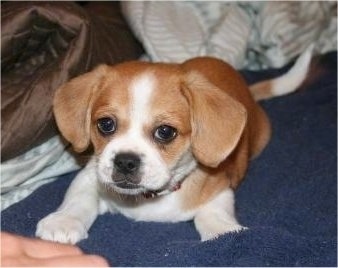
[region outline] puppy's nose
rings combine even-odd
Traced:
[[[141,161],[139,156],[135,154],[131,153],[121,153],[116,155],[114,161],[114,165],[118,171],[124,174],[130,174],[135,172],[139,169]]]

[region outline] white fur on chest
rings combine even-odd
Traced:
[[[139,200],[134,199],[134,200],[123,199],[115,194],[110,194],[109,197],[104,195],[102,199],[103,205],[108,211],[112,212],[116,212],[120,213],[129,218],[133,219],[137,221],[146,221],[169,222],[175,222],[184,221],[192,219],[196,213],[196,209],[190,210],[184,210],[182,207],[181,199],[179,191],[176,191],[159,197],[151,198],[147,199],[139,196]]]

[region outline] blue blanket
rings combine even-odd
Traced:
[[[262,102],[263,106],[271,118],[273,134],[270,144],[260,156],[252,162],[246,178],[236,193],[236,208],[239,221],[250,229],[240,233],[226,234],[213,241],[201,242],[192,222],[186,222],[174,224],[164,223],[135,222],[120,215],[105,214],[98,217],[89,232],[89,238],[78,244],[85,252],[99,254],[105,257],[115,266],[337,266],[337,85],[337,53],[330,53],[320,58],[311,78],[300,91],[290,95]],[[2,212],[1,222],[2,230],[13,232],[29,236],[34,236],[36,225],[41,218],[55,210],[62,200],[63,196],[75,173],[60,177],[57,181],[43,186],[23,201],[12,206]],[[285,71],[287,67],[281,70],[272,70],[261,72],[242,72],[249,83],[277,75]]]

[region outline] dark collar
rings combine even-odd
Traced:
[[[144,198],[148,199],[158,197],[156,196],[161,196],[179,190],[181,187],[181,182],[180,182],[173,187],[169,189],[167,189],[160,191],[149,191],[142,194]]]

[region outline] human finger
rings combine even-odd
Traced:
[[[81,249],[75,246],[69,244],[65,244],[48,241],[32,238],[22,238],[23,246],[27,254],[33,257],[39,258],[43,257],[44,258],[62,256],[66,256],[70,255],[73,256],[79,255],[83,255],[83,253]]]
[[[62,256],[50,258],[41,259],[35,258],[35,260],[33,260],[32,266],[56,267],[109,267],[108,263],[103,257],[95,255],[79,255],[77,256]]]

